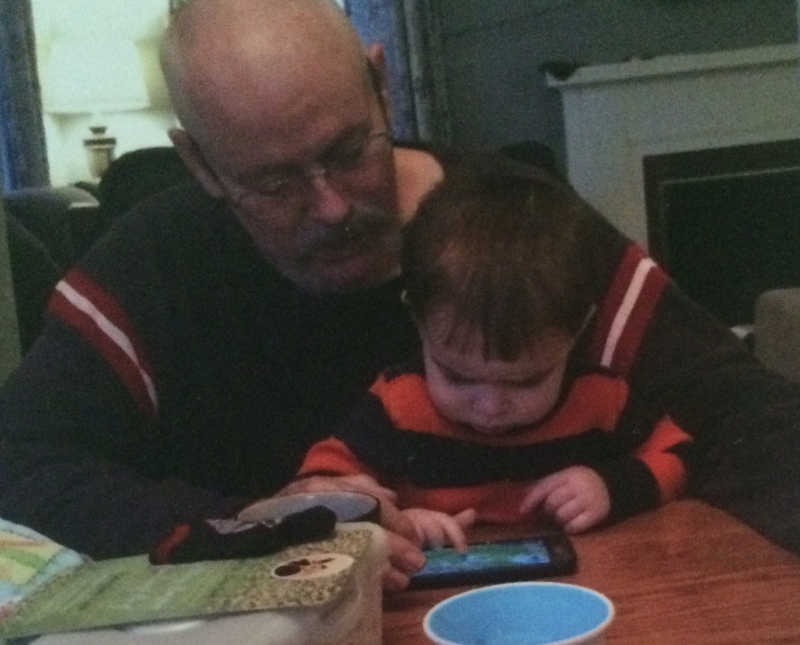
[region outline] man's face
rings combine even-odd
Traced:
[[[553,329],[541,334],[518,359],[512,361],[486,360],[483,356],[483,339],[480,333],[471,333],[466,337],[457,337],[456,342],[447,342],[451,330],[449,316],[444,312],[439,315],[429,316],[419,328],[422,341],[427,387],[434,405],[441,414],[452,421],[464,425],[481,434],[498,435],[538,422],[552,410],[558,400],[569,355],[573,345],[573,339],[565,333]]]
[[[402,222],[396,208],[395,169],[387,117],[375,90],[359,75],[351,81],[334,86],[323,82],[290,83],[274,91],[246,133],[240,128],[235,141],[225,142],[234,134],[221,127],[217,135],[216,151],[230,149],[230,155],[217,152],[209,162],[217,175],[224,195],[261,252],[283,275],[310,292],[348,292],[381,283],[397,271]],[[234,150],[235,146],[249,147],[245,152]]]

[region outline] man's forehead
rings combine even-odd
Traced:
[[[233,59],[245,69],[252,63],[285,63],[290,71],[304,58],[322,67],[329,61],[336,65],[347,65],[361,55],[363,46],[351,23],[337,5],[329,0],[193,0],[174,17],[168,31],[168,38],[185,56],[185,62],[194,67],[214,66],[218,61]],[[266,66],[260,71],[267,73],[275,68]]]
[[[213,115],[208,121],[214,131],[210,153],[216,166],[237,178],[250,178],[287,166],[303,165],[317,160],[333,148],[366,135],[373,126],[374,114],[369,96],[362,92],[360,96],[320,98],[318,104],[300,101],[295,105],[284,110],[264,106],[250,115],[237,114],[221,119]],[[309,88],[308,93],[317,91]]]

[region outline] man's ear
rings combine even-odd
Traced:
[[[366,47],[366,56],[375,68],[377,70],[383,75],[385,70],[385,54],[383,45],[380,43],[372,43]]]
[[[186,131],[178,128],[173,128],[168,131],[168,135],[181,159],[187,168],[211,196],[218,199],[224,197],[224,190],[216,176],[208,166],[202,154],[193,140]]]
[[[388,91],[385,54],[383,45],[379,43],[373,43],[366,47],[366,56],[370,66],[376,91],[379,97],[386,118],[387,124],[391,124],[391,104]]]

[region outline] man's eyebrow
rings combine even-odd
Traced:
[[[289,163],[276,165],[270,164],[266,164],[250,169],[239,174],[233,178],[240,183],[246,183],[257,182],[258,180],[271,175],[278,175],[290,172],[298,166]]]

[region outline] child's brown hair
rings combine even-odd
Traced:
[[[596,278],[593,274],[591,218],[596,215],[567,184],[541,169],[516,163],[495,155],[472,155],[448,167],[446,178],[425,198],[405,234],[402,260],[406,283],[406,298],[415,316],[420,320],[446,306],[452,315],[453,327],[446,342],[464,342],[471,331],[480,331],[484,341],[483,354],[488,359],[515,360],[545,330],[556,329],[576,336],[592,307]]]

